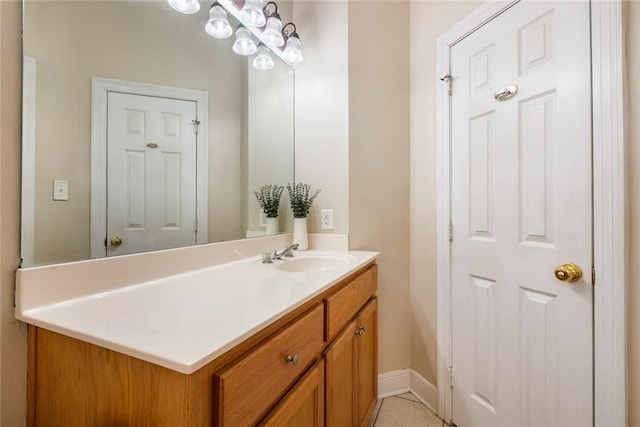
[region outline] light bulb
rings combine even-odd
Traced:
[[[239,14],[241,19],[245,24],[250,25],[257,27],[261,27],[265,25],[266,19],[264,15],[263,8],[263,0],[246,0]]]
[[[257,54],[253,61],[253,65],[255,69],[262,70],[269,70],[273,68],[275,64],[270,54],[269,48],[261,43],[257,50]]]
[[[284,39],[282,36],[282,23],[280,18],[278,14],[274,12],[267,20],[265,29],[261,37],[263,42],[267,45],[273,47],[280,47],[284,45]]]
[[[232,49],[235,53],[240,55],[247,56],[252,54],[256,51],[257,47],[254,41],[252,40],[250,31],[246,27],[239,26],[236,31],[236,39],[233,45]]]
[[[297,35],[290,35],[287,40],[285,48],[282,54],[283,58],[289,63],[294,64],[299,63],[303,61],[303,56],[300,48],[301,42]]]
[[[211,8],[209,12],[209,20],[205,26],[205,31],[214,38],[221,39],[228,38],[233,32],[231,25],[229,24],[226,11],[219,5],[215,4]]]
[[[168,0],[169,5],[175,10],[181,13],[186,14],[194,14],[200,10],[200,4],[198,0]]]

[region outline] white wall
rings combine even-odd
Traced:
[[[321,192],[313,205],[309,218],[309,232],[320,231],[319,210],[329,208],[334,210],[335,233],[348,233],[349,209],[349,133],[348,50],[348,4],[346,0],[325,1],[307,0],[295,3],[294,18],[301,40],[305,60],[296,68],[295,103],[296,128],[295,143],[295,168],[297,181],[311,184],[314,189],[320,188]]]
[[[379,331],[378,369],[380,373],[404,369],[411,366],[411,335],[412,313],[409,295],[409,156],[409,2],[405,0],[388,0],[384,1],[349,1],[349,209],[350,213],[349,232],[351,249],[374,250],[382,252],[378,261]],[[390,31],[374,31],[387,27]]]
[[[26,327],[14,318],[14,301],[15,271],[19,264],[20,184],[21,120],[21,18],[21,1],[0,1],[0,425],[16,427],[25,425],[26,408],[26,372],[27,366]]]
[[[410,33],[411,39],[411,237],[411,302],[413,309],[412,340],[412,367],[435,386],[437,382],[437,365],[436,316],[437,312],[436,287],[436,166],[435,148],[436,85],[440,83],[439,76],[435,76],[436,54],[436,38],[468,14],[479,5],[480,1],[412,1]]]

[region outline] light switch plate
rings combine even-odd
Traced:
[[[69,197],[68,188],[68,181],[62,180],[54,180],[53,191],[53,201],[68,201]]]
[[[334,228],[334,217],[333,210],[331,209],[324,209],[322,210],[321,211],[321,222],[322,220],[321,229],[324,230],[333,230]]]

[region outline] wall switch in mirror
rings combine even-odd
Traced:
[[[259,224],[261,228],[266,228],[267,224],[267,220],[266,215],[264,212],[265,211],[260,210],[259,215]]]
[[[324,209],[322,210],[321,211],[321,222],[322,220],[321,229],[324,230],[333,230],[334,228],[334,221],[333,210],[331,209]]]
[[[68,181],[62,180],[54,180],[53,193],[53,201],[69,201],[68,190]]]

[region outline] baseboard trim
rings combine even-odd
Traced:
[[[410,392],[425,404],[432,412],[437,413],[438,403],[438,391],[436,387],[415,371],[411,369],[404,369],[385,373],[379,375],[378,380],[378,398],[383,398],[405,393]]]
[[[378,398],[382,398],[404,393],[409,392],[410,390],[410,383],[411,369],[404,369],[380,374],[378,378]]]

